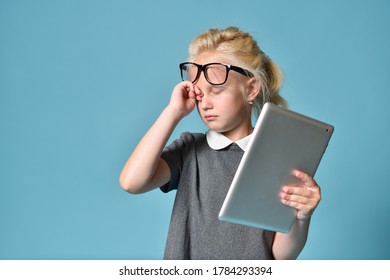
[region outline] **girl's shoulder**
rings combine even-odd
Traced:
[[[171,149],[189,150],[194,149],[198,149],[205,146],[205,143],[207,146],[206,134],[202,133],[183,132],[178,139],[174,140],[168,147]]]
[[[201,141],[206,139],[206,134],[202,133],[201,133],[183,132],[180,137],[182,139],[188,141]]]

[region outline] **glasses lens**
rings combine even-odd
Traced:
[[[211,64],[207,66],[205,70],[206,77],[210,84],[219,85],[225,83],[227,78],[227,68],[225,65],[217,64]]]
[[[196,80],[198,73],[198,68],[196,65],[189,63],[187,64],[183,64],[181,68],[181,75],[183,80],[186,81],[194,82]]]

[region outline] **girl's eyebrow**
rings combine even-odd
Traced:
[[[211,90],[215,88],[220,89],[222,89],[226,87],[226,86],[225,84],[219,85],[214,85],[208,84],[206,87],[206,89],[211,89]]]

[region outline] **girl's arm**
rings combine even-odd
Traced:
[[[161,153],[174,129],[181,119],[190,113],[196,107],[196,102],[200,97],[200,90],[190,82],[180,82],[174,89],[172,93],[170,102],[160,115],[156,121],[142,139],[128,159],[120,175],[119,181],[121,186],[125,191],[136,194],[146,192],[167,183],[170,179],[170,171],[168,165],[160,157]]]
[[[311,216],[321,199],[321,193],[320,188],[312,177],[301,171],[295,170],[294,175],[299,179],[300,183],[294,186],[283,186],[280,195],[282,203],[297,209],[297,214],[296,219],[289,233],[285,234],[278,232],[275,234],[273,246],[273,252],[275,259],[296,259],[304,247],[307,239],[310,221]]]

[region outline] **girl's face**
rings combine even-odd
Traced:
[[[219,132],[234,141],[238,140],[248,135],[252,132],[251,117],[251,107],[247,101],[254,100],[258,90],[254,88],[254,84],[257,84],[255,78],[250,78],[234,71],[230,71],[226,83],[222,85],[212,85],[207,82],[202,72],[195,84],[201,91],[203,95],[202,99],[198,102],[197,106],[199,114],[208,127],[213,130]],[[229,56],[213,51],[201,52],[195,59],[194,62],[202,65],[216,62],[226,64],[237,65]]]

